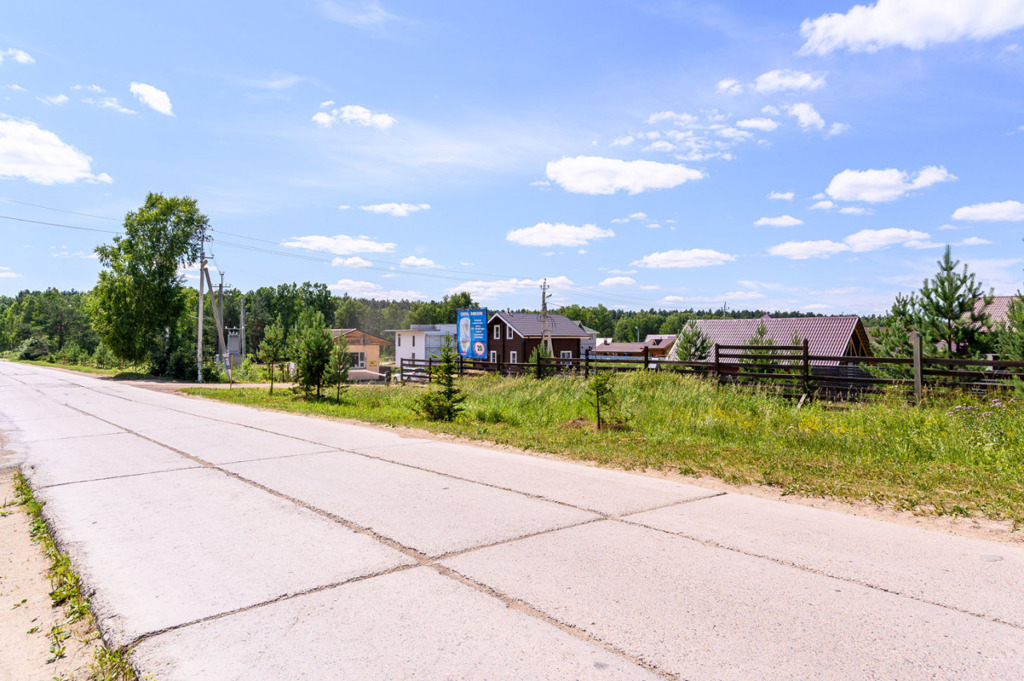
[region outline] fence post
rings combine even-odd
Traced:
[[[649,369],[649,347],[645,345],[643,349],[643,356],[644,370]]]
[[[719,383],[721,382],[720,375],[720,367],[719,348],[719,344],[715,342],[714,347],[714,371],[716,382]]]
[[[585,377],[589,377],[590,373],[590,348],[587,348],[585,355]]]
[[[404,368],[406,358],[402,357],[399,362],[399,367],[401,384],[404,385],[406,381],[406,374]]]
[[[922,354],[922,337],[920,333],[915,331],[910,333],[910,338],[912,347],[913,359],[914,387],[915,398],[917,406],[920,406],[922,401],[923,385]]]
[[[502,374],[502,356],[500,352],[497,355],[497,372],[500,377]]]
[[[427,373],[427,384],[431,383],[432,379],[432,356],[428,356]]]
[[[802,357],[803,363],[803,390],[804,394],[809,394],[809,378],[810,374],[809,363],[809,344],[808,339],[804,338],[803,341]]]
[[[542,378],[542,354],[539,350],[537,353],[536,370],[535,377],[538,379]]]
[[[463,356],[460,354],[458,357],[458,375],[460,378],[462,377],[464,372],[463,369]]]

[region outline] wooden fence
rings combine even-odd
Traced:
[[[495,373],[506,376],[530,375],[539,378],[558,375],[590,376],[599,372],[648,370],[669,371],[700,376],[724,384],[755,386],[774,386],[785,396],[804,399],[814,398],[846,400],[868,393],[896,389],[904,391],[920,404],[924,388],[946,387],[981,393],[1010,386],[1016,381],[1024,381],[1024,362],[996,360],[935,358],[923,356],[919,337],[912,337],[914,352],[911,358],[810,355],[808,344],[779,346],[715,345],[709,360],[688,362],[651,357],[646,353],[641,357],[605,357],[588,354],[581,358],[540,358],[534,362],[507,363],[458,358],[459,376]],[[438,363],[436,358],[411,360],[403,359],[400,368],[401,381],[429,383]]]

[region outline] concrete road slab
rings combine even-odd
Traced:
[[[33,443],[27,447],[25,473],[33,487],[37,488],[55,485],[197,467],[197,463],[156,444],[127,433],[117,433],[86,438],[55,440]]]
[[[416,568],[282,601],[267,606],[162,634],[143,642],[134,653],[135,662],[165,681],[193,681],[203,679],[250,681],[370,679],[381,681],[475,679],[495,681],[564,680],[654,681],[659,678],[628,661],[525,614],[456,581],[443,577],[429,568]]]
[[[213,470],[195,469],[46,488],[38,494],[46,501],[45,511],[61,544],[68,550],[86,582],[96,588],[92,603],[110,644],[121,646],[142,635],[281,597],[414,563],[409,557],[314,513]]]
[[[1024,627],[1024,549],[914,528],[844,514],[739,495],[726,495],[695,504],[676,506],[630,516],[625,520],[829,575],[940,604]]]
[[[33,420],[20,420],[14,423],[17,437],[19,441],[26,443],[113,434],[123,432],[120,428],[93,417],[80,414],[75,411],[74,415],[67,415],[60,418],[44,418]],[[59,412],[60,408],[56,408],[52,411]]]
[[[283,414],[270,414],[266,412],[257,412],[248,416],[259,420],[254,425],[271,432],[312,441],[334,448],[352,451],[375,445],[389,447],[430,441],[426,439],[404,436],[400,432],[378,427],[354,425],[330,419]]]
[[[319,508],[430,556],[437,556],[583,522],[599,517],[580,510],[444,476],[342,452],[319,454],[226,465],[225,469]]]
[[[14,424],[25,421],[51,420],[55,421],[67,418],[81,416],[81,413],[46,398],[30,396],[26,396],[23,390],[17,394],[0,401],[0,423]]]
[[[716,495],[718,491],[633,474],[481,447],[445,442],[425,441],[397,446],[393,443],[387,446],[361,447],[356,450],[377,457],[533,495],[609,515],[619,515]]]
[[[1017,679],[1024,668],[1024,630],[892,594],[616,521],[604,521],[465,554],[442,562],[456,571],[511,597],[517,598],[561,621],[682,678],[717,679],[813,678],[818,679]]]
[[[239,425],[217,422],[208,422],[194,427],[160,428],[142,427],[139,432],[155,441],[208,462],[217,464],[311,453],[325,450],[324,446],[257,430]]]

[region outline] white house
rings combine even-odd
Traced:
[[[408,329],[399,329],[387,330],[386,332],[395,334],[395,368],[400,370],[402,359],[424,359],[434,356],[439,357],[445,336],[451,336],[454,342],[456,338],[457,330],[457,324],[442,324],[436,325],[414,324]]]

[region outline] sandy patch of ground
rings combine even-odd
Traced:
[[[0,594],[0,681],[27,681],[88,679],[95,649],[100,646],[97,632],[90,622],[84,620],[72,625],[64,624],[66,615],[61,607],[52,607],[49,595],[51,588],[46,572],[49,564],[39,545],[32,542],[30,535],[30,517],[18,503],[12,479],[15,468],[0,469]],[[65,647],[64,655],[56,660],[51,650],[51,632],[54,627],[62,627],[69,637],[59,644]]]

